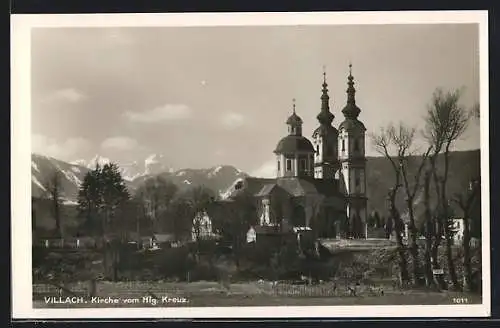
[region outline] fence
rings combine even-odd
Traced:
[[[311,285],[309,284],[293,284],[285,282],[278,282],[272,286],[272,294],[279,296],[304,297],[332,297],[355,296],[361,294],[379,295],[383,293],[383,289],[367,285],[343,284],[338,284],[329,282]]]
[[[75,239],[45,239],[34,241],[33,246],[37,247],[48,248],[96,248],[97,244],[95,240],[86,238],[79,238]]]
[[[89,296],[91,289],[94,296],[118,298],[135,298],[147,295],[182,295],[193,297],[215,293],[219,290],[223,290],[222,286],[217,282],[180,283],[182,284],[154,282],[101,282],[97,281],[93,286],[88,282],[66,284],[60,287],[48,284],[33,284],[33,299],[40,299],[46,296]],[[251,282],[229,284],[229,290],[237,294],[241,293],[251,295],[264,295],[283,297],[335,297],[358,296],[364,295],[375,296],[388,292],[395,289],[385,283],[383,288],[374,286],[349,284],[330,282],[325,282],[317,284],[295,284],[288,282],[272,282],[268,281],[259,283]]]

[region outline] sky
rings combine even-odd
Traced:
[[[296,99],[296,112],[304,120],[303,133],[308,139],[318,124],[316,117],[320,109],[321,85],[325,66],[330,94],[330,108],[335,117],[333,124],[337,126],[344,120],[341,111],[345,104],[349,62],[355,79],[357,105],[362,109],[359,118],[367,128],[367,133],[375,132],[391,123],[403,122],[418,129],[424,126],[423,118],[434,90],[438,87],[448,90],[463,88],[462,105],[469,107],[479,101],[479,50],[478,26],[474,24],[436,24],[432,25],[353,25],[208,27],[38,28],[32,30],[31,67],[31,103],[32,151],[67,161],[90,159],[99,154],[121,163],[144,160],[151,153],[162,154],[172,168],[206,168],[223,164],[232,165],[254,175],[269,176],[275,169],[274,149],[279,140],[287,134],[286,120],[292,110],[292,98]],[[480,143],[479,123],[472,120],[465,135],[456,145],[456,150],[477,149]],[[377,155],[366,137],[367,156]]]

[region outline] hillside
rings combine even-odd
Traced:
[[[173,172],[164,172],[156,175],[170,181],[177,185],[181,190],[196,186],[200,186],[202,185],[212,190],[218,194],[222,193],[231,186],[236,179],[248,176],[245,173],[231,166],[219,166],[207,169],[184,169]],[[148,178],[149,178],[155,175],[146,175],[133,180],[131,183],[131,188],[135,189],[141,185]]]
[[[79,186],[85,175],[90,169],[77,164],[72,164],[49,157],[32,153],[31,169],[32,177],[31,176],[32,193],[32,197],[43,198],[48,196],[47,190],[51,176],[56,172],[60,174],[61,178],[62,190],[63,197],[67,202],[76,201]]]
[[[367,160],[367,183],[368,211],[376,210],[380,213],[385,216],[386,212],[386,199],[388,191],[394,184],[394,174],[391,166],[388,160],[382,157],[369,157]],[[449,176],[447,189],[448,197],[450,198],[457,193],[462,193],[467,190],[470,179],[480,178],[480,150],[472,150],[470,151],[458,151],[450,153]],[[410,159],[410,171],[409,169],[410,184],[413,184],[413,178],[418,168],[421,158],[420,156],[415,156]],[[403,192],[401,191],[397,200],[398,208],[401,210],[405,208]],[[418,212],[422,205],[422,190],[417,195],[416,203]],[[438,160],[438,168],[441,173],[443,169],[443,158],[441,155]],[[435,197],[434,189],[431,189],[431,198]]]

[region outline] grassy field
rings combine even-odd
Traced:
[[[206,282],[202,281],[190,283],[146,282],[135,282],[119,283],[103,282],[99,284],[97,294],[102,299],[109,297],[117,300],[117,304],[94,303],[90,298],[83,298],[84,302],[76,304],[63,304],[47,303],[44,297],[59,296],[55,291],[35,292],[32,305],[36,308],[115,307],[162,307],[183,306],[198,307],[221,306],[308,306],[331,305],[428,305],[455,304],[457,297],[463,302],[471,304],[481,304],[481,295],[471,295],[455,292],[435,292],[411,290],[404,291],[395,289],[390,286],[373,288],[358,286],[356,295],[352,295],[345,286],[334,288],[332,284],[328,283],[312,286],[301,286],[279,285],[273,286],[268,282],[248,282],[231,284],[229,291],[216,282]],[[157,298],[156,304],[151,298]],[[69,295],[62,295],[63,300]]]

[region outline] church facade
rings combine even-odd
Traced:
[[[302,134],[303,119],[297,114],[294,101],[292,113],[286,121],[288,134],[279,141],[274,151],[276,158],[276,177],[271,179],[248,177],[236,182],[228,192],[228,201],[243,193],[254,197],[257,206],[259,219],[254,231],[264,232],[276,227],[284,229],[303,228],[312,229],[318,238],[366,238],[367,232],[366,219],[367,215],[365,139],[366,128],[359,118],[361,110],[356,106],[354,80],[349,64],[347,96],[346,104],[342,110],[344,119],[336,128],[333,123],[336,116],[330,110],[328,88],[325,72],[322,87],[321,108],[317,116],[318,126],[313,132],[310,140]]]

